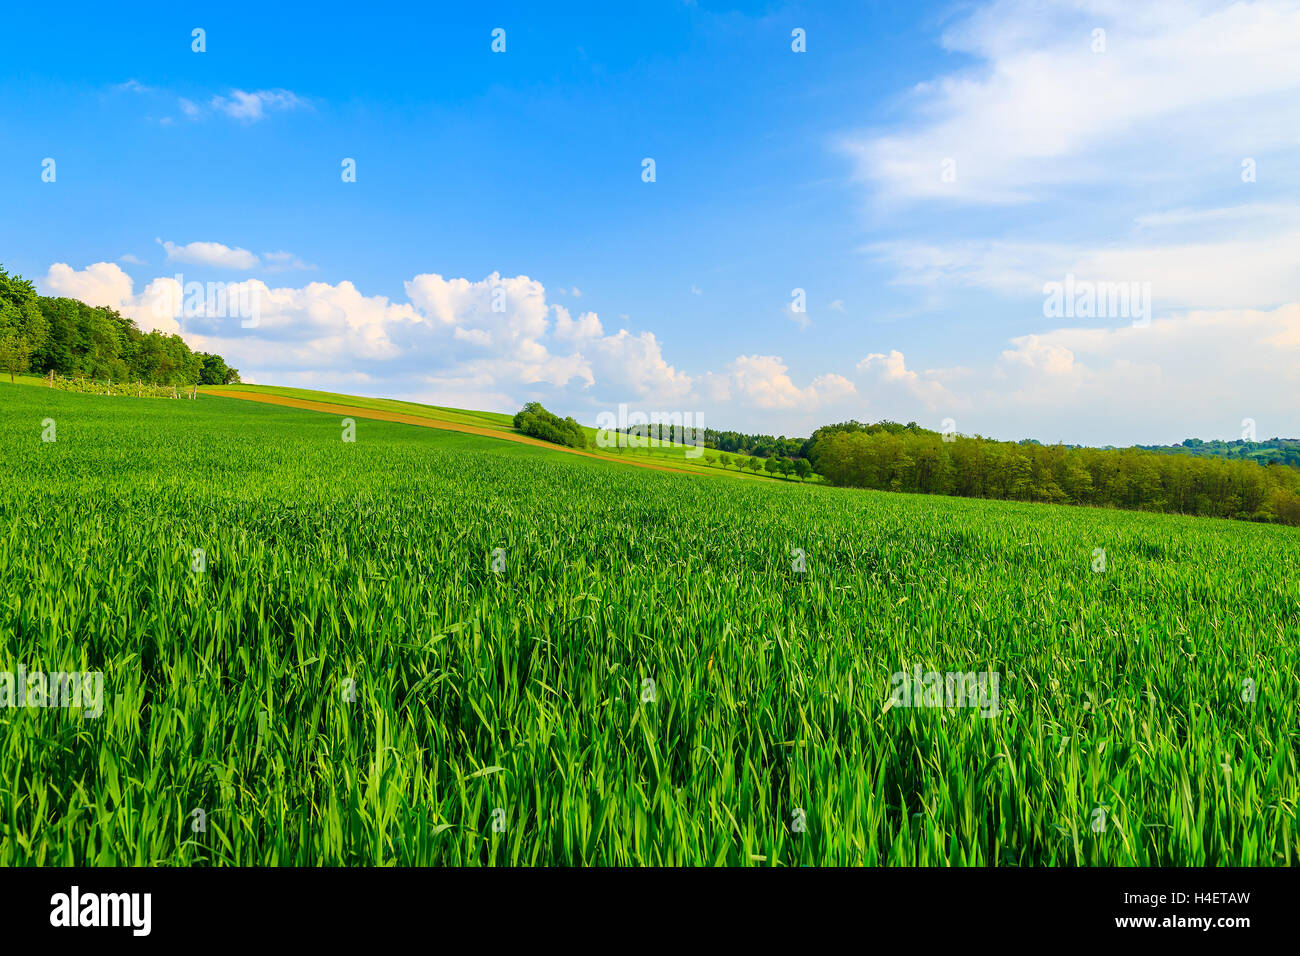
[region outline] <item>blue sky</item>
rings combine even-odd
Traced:
[[[304,7],[292,13],[230,4],[180,12],[163,5],[10,10],[0,47],[0,260],[43,290],[108,305],[227,357],[248,379],[507,411],[532,398],[586,421],[623,401],[638,409],[700,411],[711,426],[803,435],[827,420],[891,418],[1001,437],[1117,444],[1238,436],[1249,417],[1263,437],[1300,434],[1300,227],[1295,226],[1300,17],[1294,2],[1133,4],[1078,2],[733,4],[497,5],[406,11],[391,7]],[[1149,305],[1049,315],[1045,286],[1066,281],[1149,291]],[[258,325],[182,305],[181,281],[256,284]],[[505,29],[505,52],[491,51],[493,29]],[[343,159],[356,160],[356,182],[341,178]],[[792,310],[793,289],[804,289],[806,312]],[[804,30],[806,51],[792,50],[792,30]],[[55,181],[42,181],[43,160],[55,160]],[[645,157],[655,160],[655,182],[642,179]],[[205,51],[192,50],[194,28],[204,29]]]

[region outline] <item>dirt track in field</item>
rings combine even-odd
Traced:
[[[712,477],[723,477],[715,475],[646,462],[626,461],[613,457],[598,455],[513,433],[495,429],[394,412],[300,399],[263,393],[235,392],[205,387],[200,389],[200,394],[259,402],[351,417],[395,422],[477,435],[525,444],[609,462],[654,470]]]

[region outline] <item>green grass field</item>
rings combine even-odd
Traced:
[[[472,411],[388,399],[363,397],[278,386],[250,385],[210,386],[224,392],[273,396],[344,405],[360,409],[392,412],[424,418],[492,429],[508,434],[520,434],[513,426],[513,416],[499,413]],[[597,443],[597,428],[581,426],[589,442],[586,452],[626,463],[650,463],[703,474],[731,474],[748,480],[777,481],[821,482],[820,476],[801,479],[743,470],[733,464],[729,469],[716,460],[717,454],[711,451],[688,457],[688,446],[664,440],[653,447],[630,448],[624,447],[603,448]],[[705,453],[716,458],[712,464],[705,458]]]
[[[103,672],[103,710],[0,707],[0,864],[166,864],[1293,865],[1299,860],[1300,532],[1295,528],[1102,510],[880,493],[648,471],[489,438],[358,419],[355,443],[343,443],[338,417],[203,395],[195,402],[86,396],[0,383],[0,670]],[[996,715],[970,707],[891,707],[892,675],[916,668],[999,677]]]

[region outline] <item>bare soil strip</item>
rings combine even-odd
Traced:
[[[388,421],[472,434],[530,445],[613,463],[676,473],[716,477],[720,476],[668,466],[635,461],[626,461],[610,456],[602,456],[510,432],[479,426],[450,422],[432,418],[382,410],[319,402],[263,393],[238,392],[202,387],[201,394],[260,402],[350,417]]]

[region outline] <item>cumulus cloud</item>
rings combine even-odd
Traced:
[[[78,299],[94,306],[105,306],[116,308],[131,295],[133,280],[115,263],[99,262],[79,271],[64,263],[54,263],[49,269],[42,286],[51,295]]]
[[[728,368],[730,390],[742,397],[749,404],[759,409],[808,411],[845,398],[857,392],[854,384],[842,376],[832,373],[820,375],[804,388],[797,387],[788,373],[788,367],[777,356],[743,355],[732,362]]]
[[[867,374],[874,383],[901,389],[909,396],[918,401],[928,410],[934,411],[960,403],[948,391],[933,372],[927,372],[923,375],[907,368],[903,354],[897,350],[892,350],[887,354],[872,352],[857,364],[858,370]]]
[[[173,278],[156,278],[138,295],[133,292],[133,280],[115,263],[99,262],[78,271],[65,263],[53,263],[40,285],[45,294],[77,299],[93,306],[111,308],[132,319],[141,330],[177,333],[182,329],[176,317],[179,312],[179,286]]]
[[[582,313],[577,320],[572,319],[570,312],[567,308],[558,305],[553,307],[556,315],[555,335],[558,339],[572,341],[587,339],[598,338],[604,334],[602,325],[596,313],[591,311]]]
[[[564,306],[548,303],[544,285],[528,276],[489,275],[479,280],[424,273],[404,283],[407,302],[364,293],[351,282],[313,282],[301,287],[274,287],[254,277],[222,286],[225,302],[257,302],[258,319],[251,327],[188,284],[183,288],[171,277],[157,278],[136,294],[130,277],[115,263],[97,263],[80,271],[60,262],[52,266],[43,284],[46,291],[118,309],[144,328],[182,333],[193,347],[219,353],[254,380],[345,389],[349,383],[382,383],[382,393],[445,404],[505,409],[542,394],[575,411],[630,402],[665,410],[708,407],[712,420],[725,423],[754,411],[785,410],[802,413],[855,398],[856,387],[847,377],[830,372],[814,376],[807,385],[797,385],[778,356],[742,355],[724,369],[692,375],[668,361],[661,340],[650,330],[606,329],[594,310],[574,315]],[[245,252],[216,244],[173,245],[172,251],[211,263]]]

